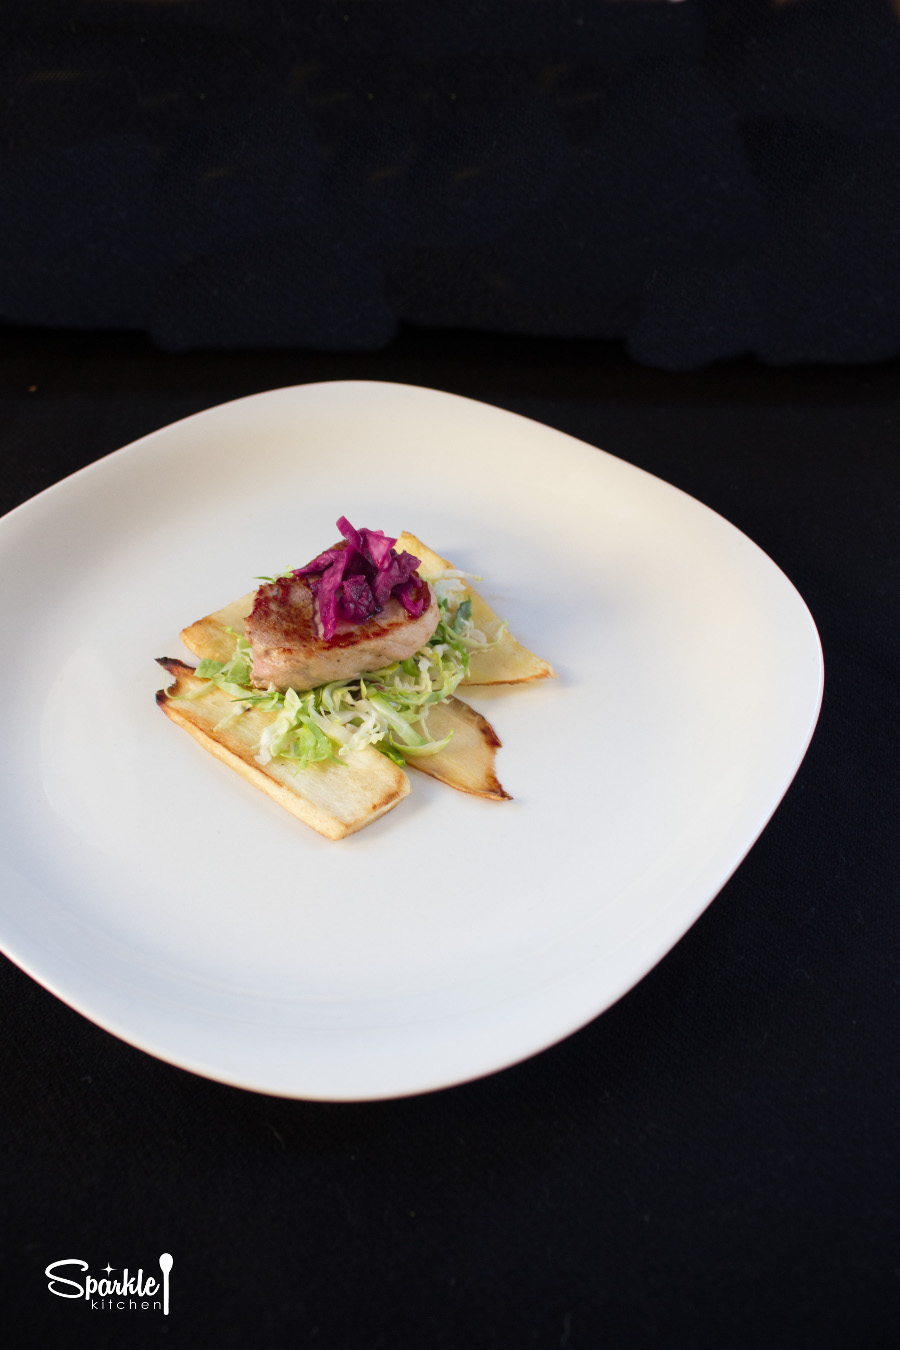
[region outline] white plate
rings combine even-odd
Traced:
[[[428,1090],[483,1075],[547,1047],[606,1009],[653,967],[704,910],[762,831],[798,768],[815,726],[822,690],[822,655],[812,619],[796,591],[765,554],[722,518],[664,482],[562,433],[490,406],[422,388],[361,381],[286,388],[220,406],[150,435],[53,487],[0,521],[0,614],[15,655],[15,701],[7,701],[0,793],[0,943],[11,958],[56,995],[111,1032],[161,1058],[214,1079],[280,1095],[324,1099],[374,1099]],[[155,709],[156,655],[181,655],[180,628],[252,588],[252,577],[302,563],[332,540],[339,515],[394,534],[409,528],[458,565],[485,575],[482,589],[523,641],[555,664],[558,680],[466,694],[501,734],[499,772],[512,804],[471,799],[412,771],[412,794],[377,824],[338,844],[318,837],[206,753]]]

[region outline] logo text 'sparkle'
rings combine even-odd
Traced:
[[[81,1279],[73,1277],[76,1270],[89,1272],[89,1263],[78,1258],[67,1258],[53,1262],[45,1268],[49,1291],[59,1297],[88,1300],[93,1310],[162,1311],[165,1316],[169,1314],[169,1278],[174,1258],[168,1253],[164,1253],[158,1258],[162,1281],[151,1275],[145,1276],[141,1267],[135,1275],[130,1275],[127,1266],[116,1279],[110,1278],[117,1269],[108,1263],[104,1269],[106,1278],[97,1278],[85,1273]]]

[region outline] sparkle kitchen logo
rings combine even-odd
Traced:
[[[141,1267],[135,1275],[130,1275],[127,1266],[118,1278],[111,1278],[118,1270],[109,1263],[103,1268],[106,1278],[95,1278],[89,1274],[89,1263],[78,1258],[68,1258],[53,1262],[45,1269],[49,1292],[59,1297],[89,1301],[91,1310],[160,1311],[167,1316],[169,1312],[169,1281],[174,1258],[167,1252],[159,1256],[160,1281],[154,1274],[145,1276]]]

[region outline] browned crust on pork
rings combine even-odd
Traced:
[[[253,608],[245,623],[245,632],[251,643],[259,642],[283,649],[301,645],[315,655],[324,655],[337,649],[351,648],[364,641],[385,636],[412,626],[423,615],[411,616],[397,601],[361,623],[340,625],[331,639],[319,635],[316,622],[315,599],[307,577],[286,577],[264,585],[257,591]],[[421,582],[427,602],[422,613],[431,606],[430,587]],[[384,616],[399,609],[402,615],[394,620]]]
[[[410,656],[425,645],[438,623],[437,605],[426,582],[420,582],[425,606],[419,615],[410,615],[396,597],[390,597],[382,610],[360,624],[340,623],[331,639],[324,638],[319,631],[315,593],[316,577],[299,577],[291,575],[263,585],[256,594],[253,609],[243,625],[253,651],[252,682],[256,687],[303,690],[337,679],[349,679]]]

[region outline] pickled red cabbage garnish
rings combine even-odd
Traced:
[[[379,530],[355,529],[344,516],[337,521],[337,527],[347,544],[324,551],[304,567],[295,570],[292,575],[312,577],[311,586],[316,596],[323,636],[328,641],[334,636],[339,621],[359,624],[383,610],[393,594],[413,618],[422,614],[427,605],[428,587],[415,573],[420,560],[405,551],[399,554],[392,548],[397,541]]]

